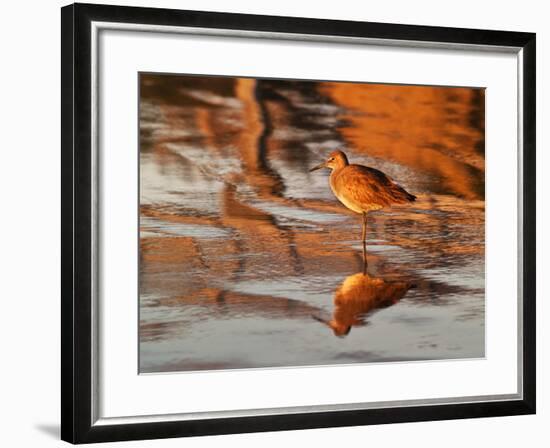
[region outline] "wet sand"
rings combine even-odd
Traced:
[[[158,75],[142,75],[140,113],[140,372],[154,372],[315,365],[345,363],[484,357],[484,90],[473,89],[302,82]],[[419,198],[414,204],[371,213],[368,222],[368,273],[363,275],[360,217],[348,211],[331,195],[327,173],[307,171],[334,149],[344,149],[351,161],[381,169]]]

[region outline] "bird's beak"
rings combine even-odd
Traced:
[[[329,327],[330,327],[330,321],[327,320],[315,315],[311,315],[312,318],[317,321]]]
[[[349,333],[351,329],[351,325],[341,328],[336,324],[332,321],[326,320],[320,317],[313,315],[311,315],[312,318],[321,323],[332,329],[334,334],[339,337],[344,337]]]
[[[326,166],[325,162],[322,163],[310,169],[309,172],[314,172],[312,171],[318,170],[322,168],[325,168]]]

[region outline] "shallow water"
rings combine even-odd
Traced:
[[[140,371],[149,372],[311,365],[381,361],[484,357],[484,91],[476,89],[305,82],[157,75],[141,75],[140,112]],[[415,203],[368,214],[368,275],[363,274],[360,217],[346,210],[333,196],[328,185],[328,172],[307,172],[335,148],[344,149],[352,163],[365,164],[383,170],[419,198]]]

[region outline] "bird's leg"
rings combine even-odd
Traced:
[[[366,246],[366,234],[367,220],[367,216],[366,212],[363,212],[363,221],[362,234],[363,254],[363,259],[364,263],[363,264],[363,274],[366,274],[367,265]]]
[[[365,212],[364,211],[362,215],[363,217],[362,237],[362,242],[365,243],[366,239],[366,232],[367,216]]]

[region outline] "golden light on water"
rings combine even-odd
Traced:
[[[484,89],[245,79],[206,76],[142,75],[140,81],[140,358],[142,371],[163,371],[308,365],[402,359],[436,359],[484,356]],[[326,173],[308,171],[334,149],[344,149],[351,163],[367,164],[388,174],[419,198],[414,204],[381,210],[368,217],[368,275],[356,274],[362,271],[360,217],[345,208],[331,194]],[[354,283],[357,298],[346,300],[343,292]]]

